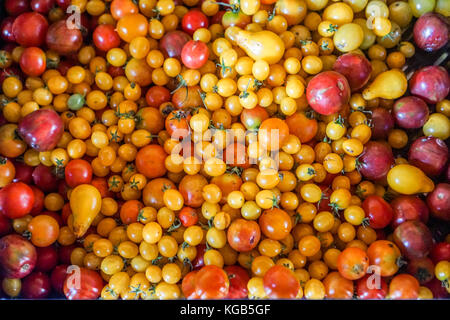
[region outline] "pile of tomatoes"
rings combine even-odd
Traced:
[[[0,276],[2,297],[37,299],[64,296],[68,299],[334,299],[426,299],[450,297],[450,174],[448,146],[450,134],[449,72],[442,66],[425,66],[416,70],[410,79],[402,72],[416,51],[433,53],[448,49],[450,1],[439,0],[151,0],[5,0],[6,17],[1,21],[0,80]],[[402,39],[403,32],[414,24],[413,40]]]

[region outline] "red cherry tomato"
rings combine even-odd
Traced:
[[[32,189],[27,185],[21,182],[16,182],[8,185],[1,190],[1,199],[0,212],[7,217],[11,219],[16,219],[24,216],[28,214],[31,210],[33,206],[34,200],[34,194]]]
[[[394,213],[392,208],[384,199],[377,195],[370,195],[363,201],[362,206],[364,210],[366,215],[369,219],[369,223],[372,228],[376,229],[380,229],[384,228],[390,224],[394,216]]]
[[[119,35],[115,30],[114,26],[105,24],[100,24],[102,25],[97,26],[93,34],[93,42],[97,48],[103,51],[107,51],[120,45],[120,39]]]
[[[202,67],[207,61],[209,56],[209,50],[205,43],[200,41],[190,40],[184,46],[181,52],[181,57],[183,64],[187,67],[191,69],[198,69]]]
[[[20,58],[20,66],[22,70],[26,75],[34,77],[40,76],[44,72],[46,68],[46,56],[43,50],[39,48],[35,47],[29,47],[24,50]]]
[[[63,290],[65,295],[67,299],[72,300],[88,300],[97,299],[100,295],[103,288],[103,280],[99,273],[93,270],[85,268],[81,268],[77,269],[75,268],[72,272],[67,275],[64,282]]]
[[[65,169],[65,180],[69,187],[73,188],[81,184],[89,184],[92,179],[92,168],[89,162],[81,159],[76,159],[69,161]]]
[[[198,220],[198,214],[195,209],[194,209],[190,207],[186,206],[182,208],[182,209],[179,213],[179,218],[181,222],[184,227],[188,227],[197,224]]]
[[[214,265],[208,265],[201,268],[198,272],[195,277],[195,294],[201,299],[223,299],[228,295],[230,283],[226,272],[222,269]]]
[[[208,28],[209,24],[208,19],[205,14],[200,11],[201,10],[197,10],[193,9],[195,10],[190,10],[188,13],[183,16],[182,23],[182,29],[186,32],[192,36],[195,31],[200,28]]]
[[[356,290],[358,298],[363,300],[368,299],[383,299],[387,296],[388,287],[385,280],[381,277],[376,278],[370,275],[366,275],[366,276],[358,280],[356,286]]]
[[[264,289],[269,298],[280,299],[292,299],[296,297],[300,288],[300,284],[293,272],[289,269],[283,266],[279,265],[275,265],[270,268],[265,274],[263,279]]]
[[[230,283],[229,293],[227,297],[229,299],[243,299],[247,297],[248,293],[247,284],[250,278],[246,269],[236,265],[232,265],[230,266],[226,266],[224,269],[228,276]]]
[[[44,44],[45,38],[48,28],[48,22],[44,16],[36,12],[26,12],[17,17],[14,22],[12,27],[12,31],[16,42],[22,46],[27,47],[34,46],[39,47]]]

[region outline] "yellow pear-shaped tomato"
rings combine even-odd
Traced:
[[[402,96],[406,92],[407,88],[407,80],[404,74],[401,70],[397,69],[391,69],[391,70],[383,72],[377,76],[373,82],[363,91],[363,98],[366,100],[371,100],[376,98],[391,99],[396,99]]]
[[[267,30],[256,32],[252,32],[241,30],[236,29],[234,36],[235,36],[235,41],[239,47],[240,47],[246,52],[248,56],[255,60],[265,60],[267,63],[272,64],[277,63],[282,58],[285,51],[285,47],[284,43],[280,37],[276,34],[272,32]]]
[[[433,191],[434,187],[434,183],[431,179],[427,177],[423,171],[416,167],[408,164],[399,164],[389,170],[387,177],[387,181],[390,187],[395,191],[402,194],[410,195],[420,193],[427,193]]]
[[[102,201],[100,192],[93,185],[83,184],[78,186],[73,189],[70,195],[70,207],[72,211],[73,217],[73,231],[76,236],[79,237],[83,236],[99,212],[101,208],[101,203]]]

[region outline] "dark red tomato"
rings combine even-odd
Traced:
[[[250,22],[251,24],[251,17],[245,14],[240,10],[238,12],[234,12],[230,10],[224,13],[222,17],[222,25],[226,28],[232,26],[240,27],[241,28],[245,28]]]
[[[68,192],[70,188],[69,187],[65,181],[66,180],[59,180],[58,185],[58,193],[66,200],[68,200],[67,193]]]
[[[429,110],[427,104],[420,98],[413,96],[406,96],[396,101],[392,109],[392,113],[398,126],[402,128],[408,129],[412,129],[421,128],[426,122],[428,118],[429,114]]]
[[[48,151],[54,149],[64,132],[64,125],[58,113],[53,110],[47,109],[39,109],[28,114],[19,122],[18,131],[19,134],[29,146],[38,151]]]
[[[200,299],[222,299],[228,296],[230,283],[227,274],[223,269],[218,267],[214,265],[208,265],[201,268],[198,272],[195,277],[195,292],[196,296]]]
[[[61,75],[65,76],[70,67],[71,67],[75,64],[74,63],[68,60],[62,60],[58,65],[57,69],[61,74]]]
[[[0,270],[3,276],[10,278],[18,278],[20,279],[30,274],[34,269],[37,259],[37,255],[35,247],[25,238],[17,234],[10,234],[0,239]]]
[[[239,252],[246,252],[251,250],[255,248],[259,242],[261,235],[261,231],[259,226],[257,222],[243,219],[240,218],[233,221],[229,227],[227,232],[227,236],[228,242],[233,249]]]
[[[189,299],[199,299],[196,295],[195,286],[195,281],[198,270],[193,270],[185,275],[182,280],[181,289],[185,298]]]
[[[68,28],[67,24],[67,20],[61,20],[52,24],[49,28],[46,37],[46,43],[48,47],[61,55],[67,55],[75,53],[80,49],[82,45],[83,39],[81,31],[77,28]]]
[[[415,220],[409,220],[399,225],[394,231],[393,235],[394,241],[400,249],[405,256],[410,259],[419,258],[423,258],[427,256],[431,250],[433,245],[433,241],[431,232],[426,225],[419,221]]]
[[[402,223],[408,220],[419,220],[423,222],[423,223],[427,223],[429,218],[429,211],[427,206],[424,201],[419,198],[415,196],[401,196],[392,200],[390,204],[393,210],[394,214],[391,225],[394,229],[395,228]]]
[[[422,285],[430,281],[434,278],[434,264],[431,259],[427,258],[422,258],[418,259],[413,259],[409,261],[408,260],[407,268],[407,272],[415,277],[419,282]]]
[[[33,185],[30,186],[34,194],[34,202],[31,210],[30,213],[33,216],[35,216],[41,213],[44,207],[44,198],[45,196],[43,192],[37,187]]]
[[[65,295],[67,299],[72,300],[90,300],[97,299],[100,295],[103,288],[103,280],[99,273],[95,271],[85,268],[76,269],[70,270],[64,282],[63,290]]]
[[[1,237],[7,234],[11,233],[12,229],[13,231],[11,223],[9,219],[2,215],[0,215],[0,237]]]
[[[247,270],[237,265],[230,266],[226,266],[224,269],[227,274],[230,283],[229,292],[227,298],[230,299],[243,299],[247,297],[248,293],[247,285],[250,278],[248,274]]]
[[[450,243],[446,242],[441,242],[434,245],[430,253],[430,257],[435,264],[436,264],[441,261],[446,261],[450,260]]]
[[[179,212],[179,216],[178,217],[184,227],[188,227],[197,224],[198,220],[198,215],[197,211],[193,208],[186,206],[184,206],[182,210]]]
[[[331,194],[333,191],[329,186],[329,184],[325,185],[326,184],[322,184],[319,186],[322,191],[322,200],[321,200],[319,205],[318,206],[318,212],[323,211],[328,211],[330,208],[330,198]]]
[[[339,272],[334,271],[329,273],[328,273],[324,280],[322,281],[325,288],[325,292],[326,298],[331,299],[352,299],[354,294],[354,284],[352,280],[347,279],[342,276]]]
[[[227,11],[223,10],[220,10],[214,15],[210,18],[210,24],[220,24],[222,23],[222,19],[224,15]]]
[[[428,194],[427,199],[427,203],[433,217],[447,221],[450,221],[450,205],[449,201],[450,191],[450,183],[439,183],[432,192]]]
[[[389,285],[389,297],[392,299],[417,299],[419,294],[420,285],[417,279],[412,276],[408,274],[399,274],[394,277],[391,281]]]
[[[50,279],[46,273],[40,272],[34,272],[23,279],[21,293],[24,298],[29,299],[44,299],[48,297],[51,291],[51,283]]]
[[[158,108],[161,104],[165,102],[169,102],[171,100],[171,96],[170,92],[166,87],[160,86],[152,86],[147,92],[145,97],[147,103],[149,107]]]
[[[192,265],[194,269],[198,269],[204,266],[204,253],[206,252],[206,248],[207,249],[205,244],[198,244],[200,245],[196,246],[197,250],[197,254],[195,258],[192,262]]]
[[[6,0],[4,3],[6,11],[7,12],[9,16],[13,16],[14,17],[19,15],[30,10],[30,5],[29,0]]]
[[[184,46],[187,42],[191,40],[191,38],[188,34],[184,32],[179,30],[174,30],[176,31],[171,31],[165,34],[161,39],[159,44],[162,51],[164,55],[168,57],[179,58],[181,57],[181,53]]]
[[[34,170],[34,167],[26,165],[27,164],[18,161],[14,161],[14,164],[16,172],[13,182],[22,182],[26,184],[31,184],[33,177],[32,179],[32,174]]]
[[[445,142],[440,139],[431,136],[429,137],[422,137],[415,140],[410,147],[408,154],[408,159],[410,164],[415,166],[422,170],[427,176],[432,177],[440,175],[445,169],[448,162],[448,157],[449,151]]]
[[[350,88],[347,79],[339,73],[334,71],[325,71],[313,77],[307,85],[306,96],[310,107],[320,114],[324,115],[328,115],[339,112],[346,103],[348,103],[350,96]]]
[[[291,270],[283,266],[279,265],[275,265],[270,268],[264,275],[263,280],[264,290],[268,297],[274,299],[292,299],[296,297],[298,293],[300,287],[300,283]]]
[[[414,38],[414,42],[422,49],[428,52],[432,52],[438,50],[446,45],[448,41],[450,36],[448,24],[444,16],[437,13],[428,12],[420,16],[418,20],[415,22],[413,32]]]
[[[48,193],[49,192],[55,191],[57,188],[57,179],[55,175],[53,173],[50,167],[45,166],[41,164],[36,167],[35,168],[32,174],[34,184],[38,187],[43,191]]]
[[[73,188],[81,184],[89,184],[92,179],[92,168],[89,162],[81,159],[76,159],[69,161],[65,169],[65,176],[66,182],[69,187]]]
[[[28,214],[31,210],[33,206],[34,200],[34,194],[32,189],[27,185],[21,182],[14,182],[1,189],[2,199],[0,208],[0,212],[7,217],[11,219],[16,219],[24,216]]]
[[[425,102],[432,104],[442,101],[448,95],[450,91],[450,77],[446,69],[441,66],[426,66],[416,71],[411,78],[409,82],[409,88],[412,94],[421,98],[425,100]]]
[[[386,145],[380,142],[374,141],[369,141],[364,147],[363,153],[359,159],[360,164],[359,168],[362,175],[367,178],[371,180],[377,180],[385,178],[392,165],[394,164],[394,157],[392,152],[390,148]]]
[[[109,64],[107,71],[113,78],[116,77],[121,76],[125,76],[125,72],[123,67],[118,67],[110,65]]]
[[[387,296],[388,288],[386,281],[381,277],[377,277],[373,275],[368,274],[362,278],[357,281],[356,287],[356,291],[358,299],[366,300],[367,299],[383,299]]]
[[[389,225],[392,220],[394,215],[392,207],[381,197],[377,195],[370,195],[363,201],[362,206],[365,212],[366,217],[368,217],[370,226],[375,229],[380,229],[384,228]]]
[[[3,41],[13,42],[15,41],[15,37],[13,33],[13,24],[15,19],[12,17],[5,17],[0,24],[0,33],[1,39],[5,40]]]
[[[192,36],[197,29],[202,28],[208,28],[209,24],[207,16],[199,10],[194,9],[189,11],[184,15],[182,20],[181,22],[183,31],[184,31],[191,35]]]
[[[447,291],[447,289],[443,286],[441,281],[436,278],[433,278],[430,282],[426,283],[425,286],[426,287],[432,291],[434,300],[435,299],[449,299],[450,295]]]
[[[27,75],[32,77],[36,77],[41,75],[45,71],[46,67],[46,56],[43,50],[39,48],[35,47],[29,47],[24,49],[19,61],[22,71]]]
[[[36,12],[27,12],[18,16],[15,20],[12,28],[15,39],[16,42],[22,46],[28,47],[33,46],[39,47],[43,45],[45,41],[46,34],[48,29],[48,23],[44,16]]]
[[[71,254],[73,250],[78,246],[74,245],[70,245],[68,246],[62,246],[58,249],[59,261],[60,263],[65,264],[71,264]]]
[[[120,38],[118,34],[115,30],[114,26],[107,24],[102,24],[97,26],[93,34],[93,42],[97,48],[103,51],[107,51],[120,45]]]
[[[375,141],[375,139],[387,139],[389,132],[394,126],[394,118],[388,110],[384,108],[376,108],[372,110],[371,117],[373,126],[372,129],[372,137]]]
[[[352,91],[356,91],[360,89],[366,85],[369,80],[372,71],[372,67],[369,61],[362,55],[355,53],[347,53],[338,57],[336,61],[333,66],[333,70],[345,76],[348,81],[350,87]]]
[[[245,129],[253,130],[259,128],[259,127],[263,121],[269,118],[269,115],[265,108],[264,108],[260,106],[257,106],[251,109],[243,109],[243,110],[240,116],[241,123],[247,128]]]
[[[53,290],[57,292],[59,294],[63,294],[63,289],[64,283],[67,273],[67,268],[70,266],[66,264],[62,264],[57,266],[52,270],[50,277],[51,283]]]
[[[56,248],[53,246],[50,246],[46,247],[38,247],[36,248],[37,252],[37,258],[35,270],[44,272],[48,272],[52,270],[57,265],[58,261],[58,254]]]
[[[209,56],[209,50],[206,44],[202,41],[198,41],[190,40],[183,47],[181,53],[181,57],[183,64],[187,67],[191,69],[198,69],[202,67],[207,61]]]
[[[47,14],[54,6],[55,4],[55,0],[31,0],[31,8],[32,10],[43,14]]]

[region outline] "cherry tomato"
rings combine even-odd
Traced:
[[[87,161],[80,159],[76,159],[69,161],[65,168],[65,176],[66,182],[69,187],[73,188],[81,184],[89,184],[92,179],[92,169],[91,165]]]
[[[197,29],[202,28],[208,28],[209,24],[208,19],[200,10],[194,10],[196,9],[188,11],[189,12],[183,16],[181,23],[181,25],[183,30],[192,36]]]
[[[209,50],[205,43],[199,41],[189,40],[183,47],[181,53],[181,57],[183,64],[187,67],[191,69],[198,69],[205,65],[208,59],[209,55]]]
[[[264,287],[265,292],[269,298],[286,299],[292,299],[296,297],[300,288],[300,284],[293,272],[289,269],[283,266],[279,265],[275,265],[270,268],[265,274],[263,279]]]
[[[384,199],[377,195],[370,195],[363,201],[362,206],[364,210],[369,221],[370,226],[375,229],[381,229],[389,225],[393,219],[394,213],[392,208]]]
[[[103,280],[98,272],[84,268],[80,268],[79,271],[74,270],[74,271],[68,274],[64,282],[63,291],[67,299],[72,300],[88,300],[97,299],[100,295],[101,291],[103,287]],[[78,279],[75,277],[79,277]]]
[[[216,266],[212,265],[208,265],[201,268],[195,276],[195,293],[198,298],[203,299],[219,299],[224,298],[228,295],[229,291],[230,283],[226,272],[222,269]]]
[[[118,47],[120,43],[120,38],[118,33],[117,33],[112,25],[102,24],[97,26],[92,36],[94,44],[97,48],[105,52],[111,49]]]
[[[0,194],[0,212],[7,217],[11,219],[16,219],[24,216],[28,214],[31,210],[33,206],[34,200],[34,194],[32,189],[27,185],[21,182],[14,182],[1,189]]]

